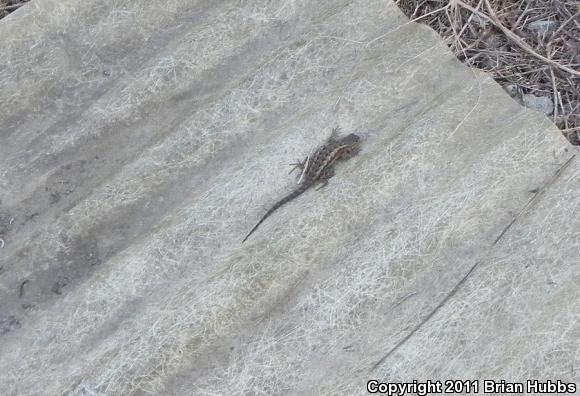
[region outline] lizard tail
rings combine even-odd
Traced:
[[[309,186],[307,184],[303,184],[298,188],[272,206],[266,213],[250,231],[242,241],[243,244],[248,238],[259,226],[259,225],[275,211],[283,205],[305,192]]]

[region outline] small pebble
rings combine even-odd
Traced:
[[[528,29],[533,32],[537,34],[542,35],[557,30],[558,25],[557,22],[553,21],[547,21],[537,20],[539,21],[535,21],[528,24]]]
[[[525,94],[522,98],[523,104],[525,107],[542,112],[547,115],[553,114],[554,107],[553,102],[551,98],[546,96],[536,96],[532,94]]]
[[[512,97],[516,97],[520,95],[520,92],[517,85],[513,84],[509,84],[503,87],[506,92]]]

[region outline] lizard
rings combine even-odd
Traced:
[[[341,128],[335,127],[332,131],[331,135],[323,145],[318,148],[315,152],[304,160],[290,165],[294,166],[293,170],[299,167],[303,171],[297,188],[278,201],[270,208],[250,231],[242,241],[243,244],[253,232],[259,227],[261,223],[280,207],[302,194],[311,187],[318,183],[322,184],[318,189],[325,187],[328,183],[329,179],[334,176],[333,166],[336,161],[350,158],[358,153],[360,146],[360,137],[352,133],[343,137],[339,138],[338,134]]]

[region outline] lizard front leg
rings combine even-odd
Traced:
[[[340,136],[339,137],[341,129],[341,128],[337,126],[332,129],[331,134],[328,138],[326,142],[327,144],[331,144],[336,142],[339,140]]]
[[[354,146],[352,147],[346,148],[341,152],[340,156],[340,160],[347,160],[357,155],[360,151],[360,147],[358,146]]]

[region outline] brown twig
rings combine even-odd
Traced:
[[[556,37],[563,29],[566,25],[572,21],[573,21],[578,17],[580,16],[580,6],[578,10],[574,15],[573,15],[566,20],[555,32],[553,36]]]
[[[0,6],[0,10],[4,10],[11,11],[15,10],[26,4],[26,2],[22,2],[18,3],[9,5],[2,5]]]
[[[479,11],[460,0],[450,0],[465,8],[481,17],[486,19],[496,26],[499,29],[516,44],[531,55],[561,70],[576,76],[580,76],[580,72],[547,58],[544,56],[538,53],[532,48],[520,37],[503,25],[499,20],[488,0],[484,0],[487,9],[490,14],[489,16]]]
[[[553,98],[554,110],[551,117],[572,144],[580,146],[580,70],[577,55],[576,37],[580,34],[580,9],[572,1],[556,2],[537,0],[479,0],[395,0],[399,6],[412,21],[422,22],[436,30],[459,59],[469,66],[487,71],[502,85],[512,84],[518,87],[512,94],[516,97],[530,93]],[[549,28],[531,26],[534,21],[549,21]]]
[[[27,283],[29,283],[29,280],[25,280],[20,284],[19,291],[19,298],[22,298],[24,295],[24,288]]]

